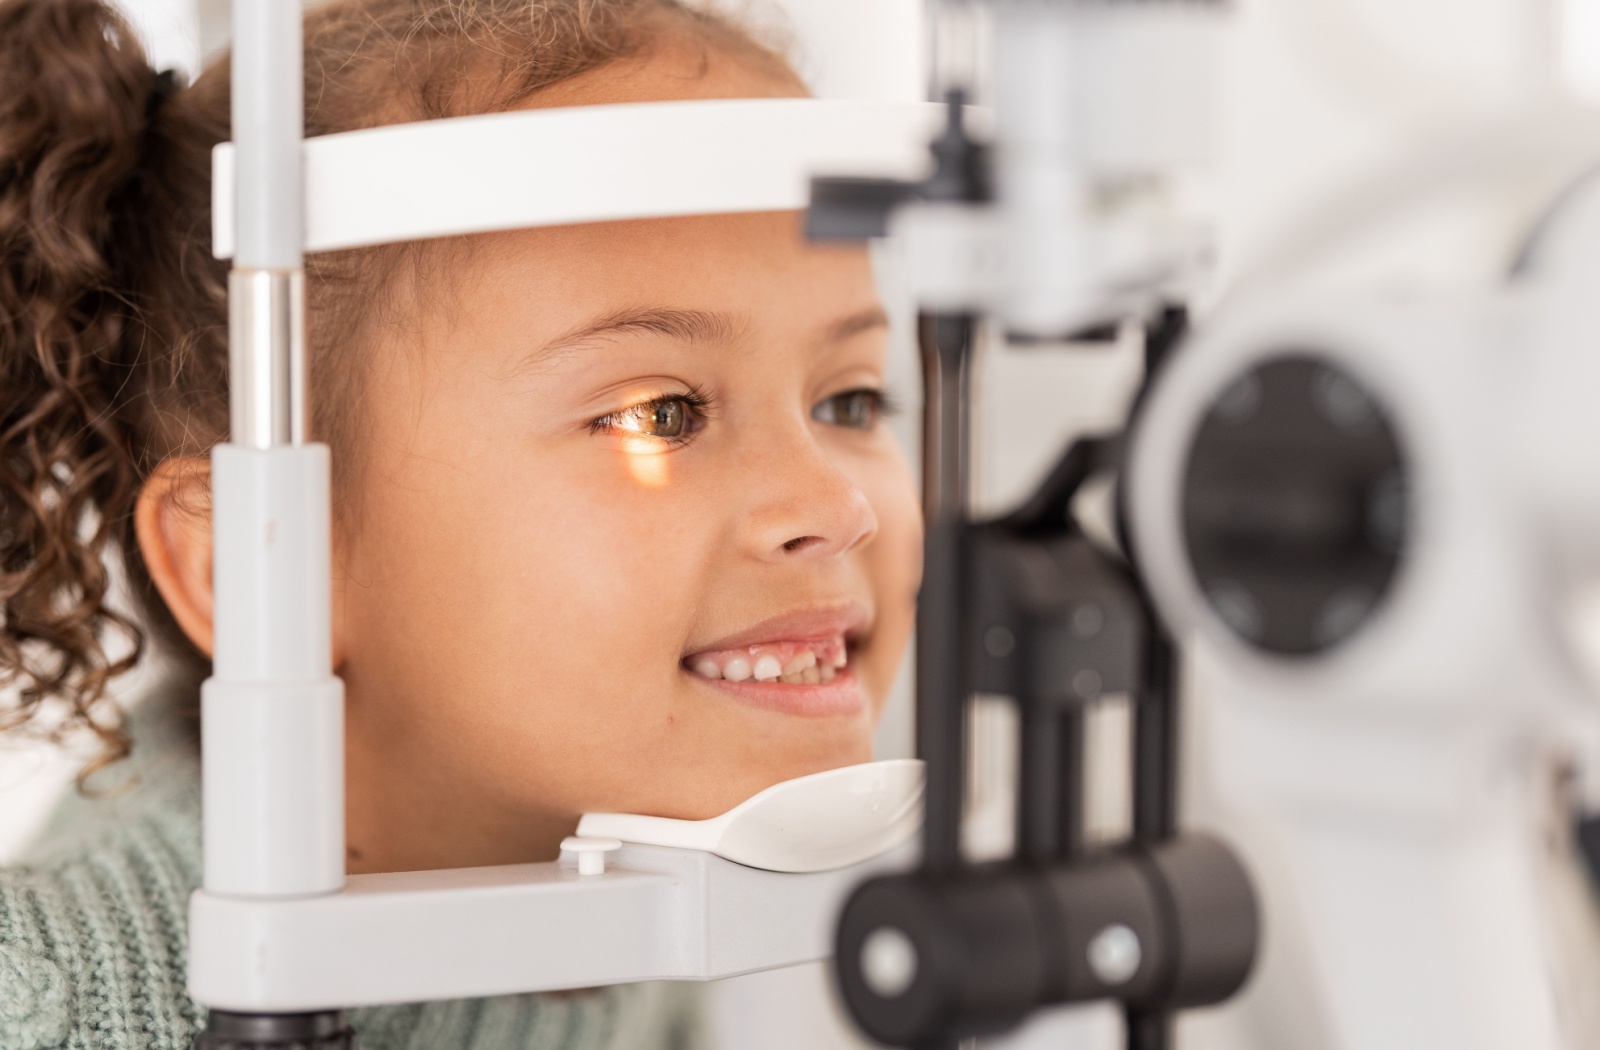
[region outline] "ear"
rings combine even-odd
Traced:
[[[152,580],[173,617],[190,641],[209,657],[213,651],[213,612],[210,462],[208,457],[186,456],[164,460],[144,483],[135,510],[135,530],[143,559]]]
[[[214,609],[210,458],[184,455],[163,461],[146,481],[135,508],[135,530],[142,556],[151,578],[172,615],[189,640],[207,656],[214,655],[213,613]],[[332,658],[336,672],[344,663],[343,590],[336,577],[332,597]]]

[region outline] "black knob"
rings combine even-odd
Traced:
[[[1253,887],[1241,864],[1227,847],[1204,835],[1186,835],[1150,848],[1136,846],[1061,862],[970,868],[947,874],[914,873],[868,880],[851,896],[841,916],[834,960],[842,997],[861,1030],[886,1045],[922,1045],[1005,1030],[1038,1006],[1108,998],[1155,1009],[1205,1005],[1228,999],[1246,980],[1256,955],[1259,920]]]

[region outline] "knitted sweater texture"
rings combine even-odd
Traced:
[[[199,759],[176,714],[159,708],[135,725],[135,758],[121,765],[120,787],[92,798],[69,796],[21,866],[0,869],[0,1050],[190,1050],[205,1013],[185,992],[185,938],[187,897],[201,883]],[[360,1009],[349,1014],[366,1050],[690,1050],[703,1044],[696,997],[691,987],[653,983],[558,995],[526,995]]]

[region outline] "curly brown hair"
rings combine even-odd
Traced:
[[[107,686],[139,661],[151,636],[191,683],[207,674],[207,660],[179,631],[151,583],[134,534],[133,512],[145,480],[168,457],[203,454],[227,435],[226,266],[210,255],[210,153],[229,132],[229,76],[225,57],[180,91],[150,67],[129,24],[100,0],[0,0],[0,610],[1,731],[46,723],[54,737],[87,726],[105,744],[99,766],[123,756],[130,746]],[[781,59],[728,20],[671,0],[333,0],[309,13],[305,25],[306,134],[504,110],[559,82],[639,52],[669,30],[788,72]],[[335,488],[347,470],[359,403],[362,330],[403,260],[417,261],[426,248],[400,244],[312,256],[307,263],[308,352],[317,382],[312,395],[312,431],[335,449]],[[136,609],[112,604],[112,568],[120,559]]]

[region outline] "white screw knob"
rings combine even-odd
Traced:
[[[904,931],[892,926],[881,926],[869,933],[862,945],[860,962],[863,978],[869,989],[882,998],[893,999],[903,994],[914,984],[919,964],[918,953],[914,944]]]
[[[1137,973],[1142,960],[1142,950],[1138,935],[1128,925],[1114,924],[1104,928],[1090,941],[1087,951],[1088,961],[1092,972],[1105,984],[1114,986],[1126,982]]]
[[[578,871],[580,875],[598,875],[604,873],[606,866],[605,854],[621,847],[622,843],[618,839],[570,836],[561,841],[561,853],[576,853],[578,862]]]

